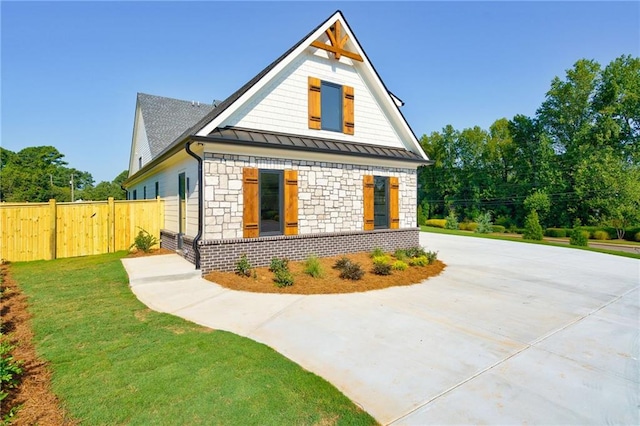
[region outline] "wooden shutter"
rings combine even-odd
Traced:
[[[364,230],[374,230],[374,175],[364,175],[363,180],[363,193],[364,215]]]
[[[321,83],[320,79],[312,77],[308,77],[308,120],[310,129],[321,129]]]
[[[389,225],[391,229],[399,229],[399,181],[397,177],[389,177],[389,209],[390,223]]]
[[[351,135],[355,134],[354,133],[354,91],[353,87],[343,86],[343,133]]]
[[[243,199],[244,203],[243,210],[243,234],[244,238],[255,238],[259,236],[259,170],[256,168],[243,168]]]
[[[298,190],[297,171],[293,170],[284,170],[284,216],[285,220],[284,227],[284,235],[298,235]]]

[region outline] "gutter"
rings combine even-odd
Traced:
[[[196,141],[188,141],[185,145],[185,149],[188,154],[196,159],[198,163],[198,174],[199,178],[198,185],[198,231],[196,236],[193,240],[192,245],[195,257],[195,268],[200,270],[201,256],[200,249],[198,244],[202,237],[203,211],[203,162],[202,158],[193,152],[190,148],[191,144]]]

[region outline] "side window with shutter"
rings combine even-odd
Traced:
[[[363,196],[364,218],[364,230],[383,229],[398,229],[400,224],[399,217],[399,179],[396,177],[385,177],[369,175],[363,176]]]
[[[308,77],[308,126],[310,129],[334,131],[354,135],[355,123],[354,105],[355,101],[354,88],[349,86],[341,85],[321,80],[314,77]]]
[[[298,235],[298,190],[297,171],[293,170],[280,171],[276,170],[263,170],[248,167],[243,169],[243,238],[254,238],[264,235]]]
[[[243,169],[243,238],[255,238],[259,236],[259,170],[256,168],[249,168],[247,167]]]

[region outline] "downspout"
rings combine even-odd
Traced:
[[[198,213],[198,231],[192,243],[192,247],[194,251],[195,259],[195,265],[196,269],[200,269],[201,257],[200,251],[198,243],[202,236],[203,210],[203,162],[202,158],[193,152],[190,148],[190,145],[195,141],[188,141],[185,145],[185,149],[188,154],[196,159],[198,163]]]

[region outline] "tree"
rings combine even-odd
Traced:
[[[125,170],[118,175],[112,182],[103,181],[97,184],[95,187],[91,186],[85,188],[81,193],[81,197],[85,200],[97,201],[102,200],[107,200],[110,196],[117,200],[121,200],[126,199],[126,191],[121,186],[128,176],[128,170]]]
[[[546,193],[540,191],[536,191],[531,194],[524,199],[523,205],[526,211],[529,212],[536,211],[538,215],[541,222],[543,222],[550,209],[551,205],[549,197]]]
[[[55,148],[51,146],[26,147],[17,153],[3,150],[3,154],[0,184],[0,196],[2,201],[23,202],[45,202],[52,198],[62,201],[70,201],[70,180],[73,173],[74,188],[81,190],[94,182],[90,173],[67,167],[67,163],[63,160],[64,156]]]
[[[538,240],[538,241],[543,239],[543,231],[541,226],[539,222],[539,218],[537,212],[533,209],[527,216],[525,220],[525,230],[523,234],[523,238],[529,240]]]

